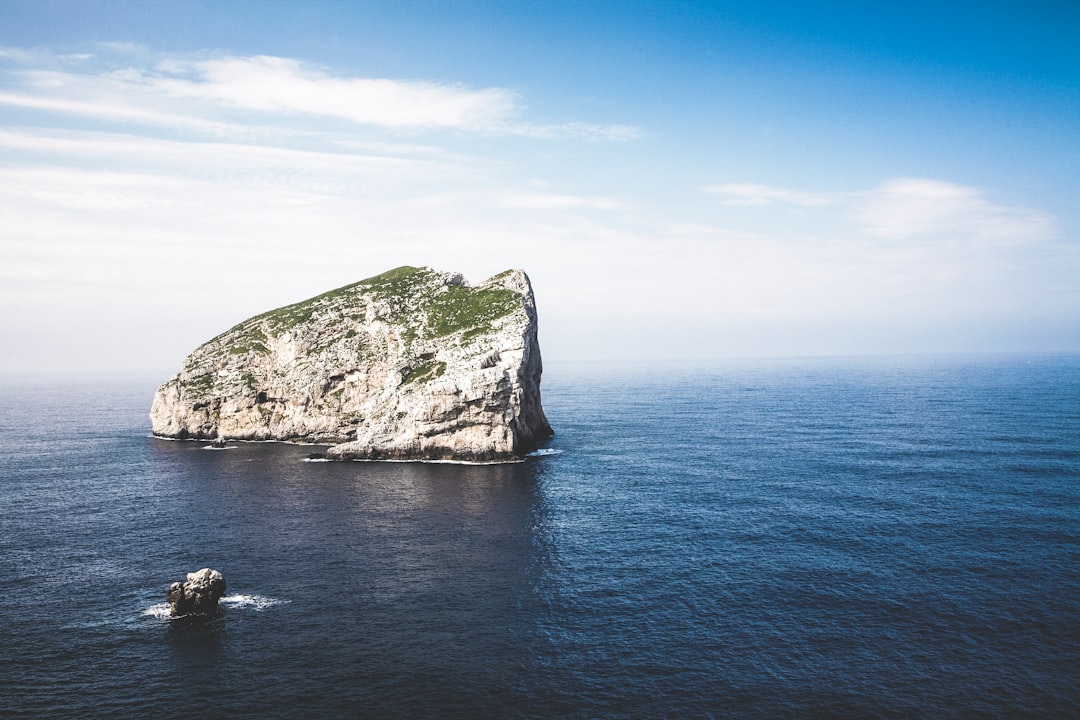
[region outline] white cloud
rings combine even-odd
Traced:
[[[78,159],[108,163],[117,172],[123,163],[141,167],[153,167],[162,173],[204,177],[208,171],[216,177],[238,177],[285,172],[294,179],[317,174],[324,178],[366,175],[388,183],[404,173],[412,179],[421,179],[426,175],[439,172],[446,173],[452,165],[437,155],[413,157],[413,151],[407,146],[399,157],[391,153],[392,145],[383,146],[378,154],[351,151],[307,150],[263,144],[222,142],[189,142],[114,133],[57,131],[21,131],[0,129],[0,147],[12,152],[43,154],[64,162]],[[459,160],[453,166],[464,166]]]
[[[24,64],[31,62],[34,56],[30,51],[21,48],[7,47],[0,47],[0,60],[9,60]]]
[[[228,132],[250,132],[245,128],[234,124],[212,121],[176,113],[163,112],[129,104],[115,104],[107,102],[35,96],[26,94],[0,92],[0,105],[4,105],[71,114],[107,120],[133,121],[164,126],[178,126],[220,134]]]
[[[502,205],[512,208],[545,210],[578,208],[587,209],[614,210],[625,208],[624,203],[613,198],[594,196],[584,196],[531,192],[515,192],[502,195]]]
[[[505,132],[516,135],[540,138],[561,139],[578,139],[592,141],[612,141],[619,142],[640,139],[644,134],[640,128],[634,126],[618,124],[610,125],[602,125],[582,123],[568,123],[549,125],[535,125],[524,123],[514,123],[502,128]]]
[[[830,193],[810,192],[750,183],[728,183],[704,187],[704,192],[718,196],[724,204],[740,206],[764,206],[778,203],[809,207],[835,205],[842,202],[842,197]]]
[[[342,118],[356,123],[394,127],[486,129],[506,124],[517,110],[518,102],[514,93],[500,88],[471,89],[460,85],[446,85],[420,81],[405,81],[380,78],[341,78],[330,76],[294,59],[268,56],[227,57],[191,62],[166,62],[159,66],[162,76],[143,78],[146,83],[171,95],[213,101],[248,109]]]
[[[850,218],[874,236],[897,239],[924,236],[963,236],[984,240],[1024,241],[1049,235],[1053,227],[1053,219],[1045,213],[1024,208],[996,205],[987,200],[979,189],[936,180],[920,178],[898,178],[890,180],[871,190],[855,194],[850,204]]]
[[[284,124],[295,118],[330,118],[380,128],[417,131],[445,129],[543,138],[622,141],[640,137],[639,129],[623,124],[610,125],[572,122],[543,125],[522,120],[524,109],[517,92],[502,87],[479,88],[418,80],[339,76],[297,59],[263,55],[252,56],[170,57],[148,67],[145,49],[131,49],[138,63],[118,66],[88,54],[59,56],[8,49],[0,49],[0,58],[28,68],[11,72],[19,86],[0,93],[0,104],[110,119],[121,119],[223,133],[240,131],[242,125],[221,119],[236,111],[255,112]]]
[[[751,183],[730,183],[703,187],[705,193],[720,197],[723,205],[751,207],[789,205],[805,208],[835,208],[838,220],[844,220],[869,238],[888,239],[922,238],[931,240],[964,238],[987,241],[1020,241],[1048,237],[1053,232],[1054,220],[1048,214],[1031,209],[993,204],[980,189],[928,178],[893,178],[872,189],[841,192],[815,192]]]

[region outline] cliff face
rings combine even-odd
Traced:
[[[537,317],[531,285],[522,270],[509,270],[471,288],[459,274],[440,273],[424,268],[403,267],[296,304],[253,317],[202,345],[185,359],[181,372],[158,389],[150,413],[154,435],[175,438],[281,440],[334,444],[327,456],[339,459],[446,459],[472,461],[511,460],[525,455],[553,433],[541,407],[540,386],[542,367],[537,338]]]

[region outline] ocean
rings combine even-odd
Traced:
[[[905,358],[728,361],[705,365],[549,364],[543,380],[544,407],[557,434],[540,454],[513,465],[309,462],[310,447],[276,443],[231,443],[228,449],[150,438],[147,413],[158,378],[5,381],[0,387],[0,718],[1080,718],[1080,356],[931,356]],[[229,584],[220,614],[208,623],[172,623],[163,608],[167,585],[204,566],[221,570]]]

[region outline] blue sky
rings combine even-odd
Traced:
[[[461,271],[475,281],[513,266],[529,271],[538,295],[545,357],[550,360],[935,352],[1080,351],[1080,10],[1067,3],[993,3],[393,2],[6,2],[0,10],[0,332],[5,339],[0,372],[173,368],[192,347],[246,317],[406,263]]]

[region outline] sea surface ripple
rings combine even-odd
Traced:
[[[544,452],[512,465],[303,462],[309,446],[238,443],[230,452],[204,452],[205,443],[168,442],[146,437],[152,381],[8,382],[0,385],[0,552],[6,583],[0,599],[0,717],[9,718],[228,717],[907,718],[1080,717],[1080,357],[976,357],[732,361],[706,366],[551,365],[544,376],[544,405],[557,434]],[[229,587],[218,617],[207,623],[172,623],[163,604],[166,585],[206,565],[224,572]]]

